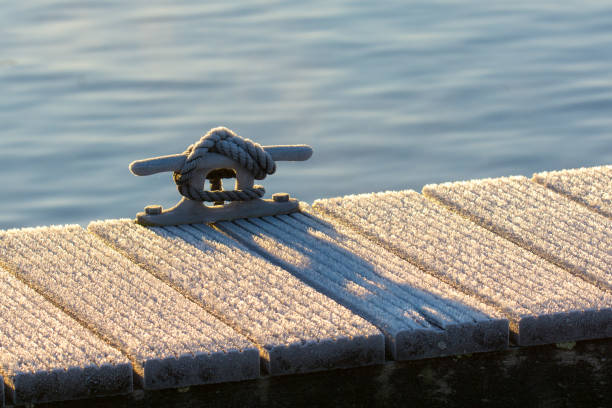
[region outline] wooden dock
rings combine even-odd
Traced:
[[[301,213],[207,224],[145,228],[127,219],[92,222],[86,229],[76,225],[33,228],[0,231],[0,375],[0,404],[15,405],[134,393],[138,390],[174,389],[203,384],[217,384],[354,367],[394,367],[402,362],[486,352],[507,353],[513,348],[612,338],[612,165],[537,174],[532,178],[510,177],[424,186],[423,195],[411,190],[357,195],[317,200],[311,206],[304,204]]]

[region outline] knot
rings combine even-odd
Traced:
[[[246,201],[262,197],[265,191],[261,185],[242,190],[222,191],[207,191],[199,190],[191,186],[189,182],[195,170],[199,168],[200,159],[207,153],[216,153],[221,154],[237,162],[248,171],[252,173],[254,178],[259,180],[263,179],[269,174],[273,174],[276,169],[276,164],[270,155],[257,143],[239,136],[229,129],[224,127],[218,127],[210,130],[197,142],[189,146],[184,153],[187,157],[183,166],[179,171],[174,172],[173,179],[176,184],[180,194],[192,200],[201,201],[213,201],[217,203],[224,201]],[[228,174],[221,171],[212,176],[207,176],[215,188],[220,188],[221,184],[220,178],[227,178]]]

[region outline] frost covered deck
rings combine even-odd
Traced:
[[[96,221],[87,227],[59,226],[0,231],[0,373],[5,381],[0,393],[9,405],[132,393],[135,389],[164,389],[363,366],[375,366],[390,362],[505,350],[511,345],[528,346],[612,337],[612,165],[593,168],[536,174],[532,179],[513,177],[425,186],[422,194],[410,190],[321,199],[296,214],[187,226],[146,228],[127,220]]]

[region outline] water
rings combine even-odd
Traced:
[[[284,190],[303,200],[364,192],[412,188],[418,191],[426,183],[498,176],[612,163],[612,4],[595,1],[540,2],[424,1],[411,2],[293,1],[206,2],[202,1],[36,1],[3,3],[0,20],[0,228],[69,223],[85,224],[94,219],[132,217],[147,204],[173,205],[180,198],[168,173],[147,177],[133,177],[126,166],[135,159],[181,152],[213,126],[223,125],[262,144],[308,143],[316,149],[311,161],[299,163],[280,162],[277,173],[263,181],[269,194]]]

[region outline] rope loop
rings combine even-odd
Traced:
[[[189,199],[197,201],[211,201],[217,203],[224,201],[246,201],[262,197],[265,192],[264,188],[258,185],[241,190],[215,190],[211,191],[195,189],[189,182],[193,175],[193,171],[199,168],[205,153],[216,153],[221,154],[237,162],[248,171],[252,173],[254,178],[258,180],[264,179],[268,174],[273,174],[276,170],[276,164],[270,155],[257,143],[242,137],[225,127],[218,127],[210,130],[197,142],[189,146],[184,153],[187,157],[183,166],[180,170],[173,173],[173,179],[178,189],[179,193]],[[235,173],[215,170],[207,176],[214,188],[221,188],[221,178],[235,177]]]

